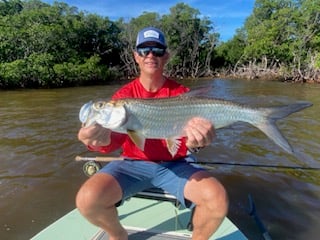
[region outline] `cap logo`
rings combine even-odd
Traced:
[[[144,34],[144,38],[154,38],[159,39],[159,33],[153,30],[147,30],[149,31],[145,31]]]

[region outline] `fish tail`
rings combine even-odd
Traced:
[[[296,112],[300,111],[308,107],[312,106],[312,104],[308,102],[299,102],[297,103],[283,106],[268,108],[262,108],[260,109],[262,113],[264,116],[264,121],[259,122],[256,126],[257,127],[267,135],[273,141],[287,152],[292,154],[294,152],[292,147],[286,139],[281,133],[277,126],[276,125],[276,121],[280,119],[284,118],[293,113]]]
[[[297,103],[286,105],[276,107],[266,108],[261,108],[265,110],[263,110],[269,118],[276,120],[284,118],[291,114],[302,110],[311,106],[312,106],[312,103],[308,102],[297,102]]]

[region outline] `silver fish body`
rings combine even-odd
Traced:
[[[275,124],[276,120],[283,118],[293,113],[313,105],[308,102],[300,102],[288,105],[266,108],[254,108],[228,101],[205,97],[195,96],[190,96],[187,94],[171,98],[149,99],[122,99],[116,100],[91,102],[83,106],[80,112],[80,118],[85,126],[91,125],[97,123],[116,132],[127,133],[136,144],[143,150],[144,139],[163,139],[172,140],[184,136],[184,127],[189,120],[194,117],[201,117],[210,120],[216,129],[222,128],[237,122],[245,122],[251,124],[261,130],[272,140],[286,151],[292,153],[292,148],[288,142],[279,131]]]

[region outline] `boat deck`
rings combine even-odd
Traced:
[[[118,207],[119,217],[122,224],[128,231],[130,240],[140,239],[141,240],[148,239],[152,240],[171,239],[191,239],[192,233],[187,228],[191,215],[190,210],[179,207],[176,207],[175,204],[169,201],[132,197],[121,206]],[[96,240],[108,240],[107,234],[97,227],[91,224],[81,215],[77,209],[75,209],[66,215],[52,224],[32,238],[32,240],[68,240],[73,239]],[[209,239],[230,240],[242,240],[247,239],[235,225],[228,219],[227,217],[214,235]]]

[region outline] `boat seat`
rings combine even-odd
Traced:
[[[139,192],[135,195],[135,197],[151,199],[163,201],[167,201],[172,202],[178,209],[181,205],[181,204],[175,196],[167,192],[162,189],[158,188],[150,188],[143,191]],[[193,226],[192,221],[194,213],[195,207],[191,209],[191,212],[190,219],[186,227],[189,231],[192,231],[193,230]]]

